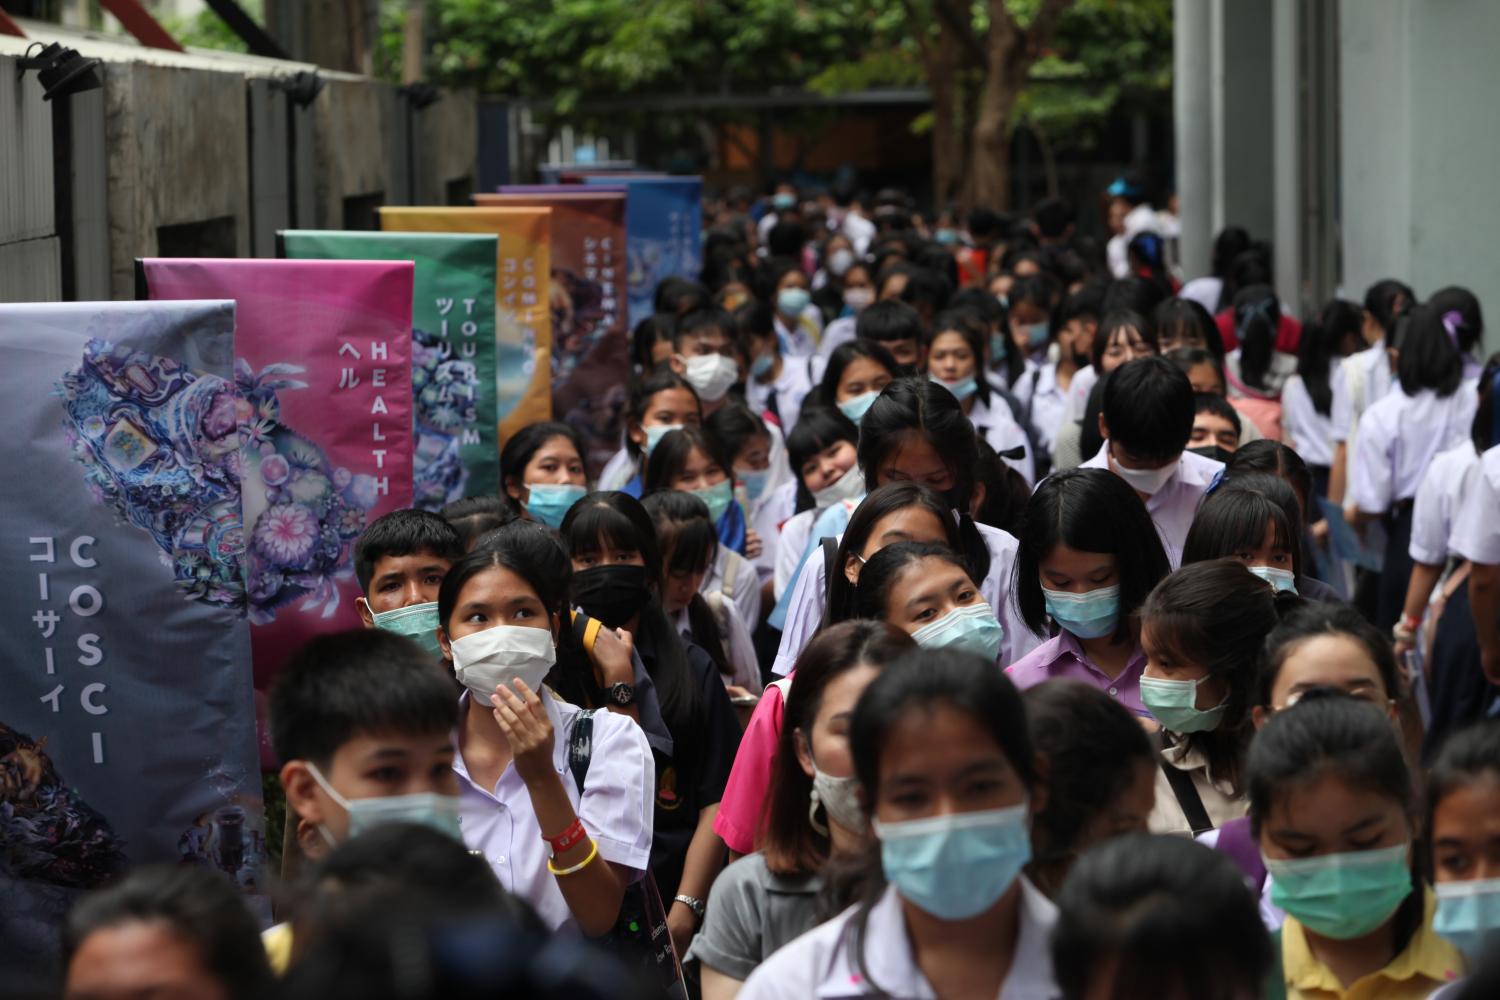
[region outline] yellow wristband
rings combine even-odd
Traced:
[[[580,863],[565,869],[558,870],[548,858],[547,865],[549,872],[555,876],[566,876],[574,874],[589,866],[598,856],[597,842],[590,839],[591,850],[588,856]]]

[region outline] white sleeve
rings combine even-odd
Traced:
[[[789,606],[781,640],[772,669],[776,675],[785,676],[791,673],[802,651],[821,625],[826,599],[825,573],[821,545],[811,551],[796,584]]]
[[[1387,407],[1377,405],[1365,413],[1353,438],[1353,454],[1350,461],[1349,483],[1346,507],[1353,506],[1363,513],[1375,515],[1386,513],[1394,501],[1393,486],[1394,474],[1390,453],[1394,429],[1386,427],[1385,415]]]
[[[773,594],[778,602],[790,584],[803,557],[815,514],[811,511],[805,511],[792,516],[782,527],[778,544],[778,552],[774,572]]]
[[[725,650],[733,671],[732,682],[745,688],[759,696],[763,688],[760,671],[752,639],[744,621],[741,617],[735,603],[731,601],[723,604],[723,619],[727,624],[725,640]]]
[[[1444,513],[1446,497],[1445,491],[1458,488],[1462,481],[1461,477],[1434,475],[1439,461],[1435,461],[1420,484],[1414,500],[1413,519],[1408,553],[1415,562],[1428,565],[1441,565],[1447,560],[1448,526]]]
[[[1449,548],[1458,555],[1482,565],[1500,565],[1500,519],[1496,519],[1496,511],[1500,509],[1500,448],[1493,448],[1486,452],[1455,518]]]
[[[1335,445],[1349,439],[1353,421],[1353,408],[1349,383],[1349,371],[1355,360],[1351,357],[1335,372],[1332,381],[1332,400],[1330,412],[1330,421],[1332,429],[1332,441]]]
[[[729,583],[732,599],[743,622],[754,622],[759,621],[761,606],[760,582],[754,562],[741,557],[732,561],[734,577]],[[763,545],[768,543],[763,538]]]
[[[655,789],[654,760],[645,736],[639,725],[627,716],[605,712],[595,714],[593,734],[594,747],[589,776],[577,812],[599,847],[600,855],[611,862],[643,872],[649,864],[653,832]]]

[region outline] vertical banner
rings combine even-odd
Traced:
[[[389,511],[410,506],[412,494],[411,328],[413,263],[220,259],[148,259],[137,262],[139,290],[154,300],[218,297],[236,300],[235,373],[241,408],[241,473],[246,562],[246,593],[257,687],[263,689],[287,658],[312,636],[360,626],[354,601],[360,594],[353,568],[353,544],[368,524]]]
[[[412,378],[415,418],[413,457],[414,506],[434,511],[464,496],[494,494],[499,490],[495,363],[495,305],[497,237],[492,235],[424,234],[295,230],[277,234],[281,257],[296,259],[372,260],[409,260],[415,263],[412,330]]]
[[[478,194],[473,197],[480,207],[546,206],[552,209],[550,258],[552,351],[550,360],[552,412],[555,418],[573,426],[584,439],[590,479],[594,479],[619,447],[625,392],[625,373],[630,372],[624,192],[596,191],[575,187],[555,189],[544,194]]]
[[[550,246],[551,210],[546,208],[382,207],[380,213],[382,230],[393,232],[483,233],[497,235],[496,328],[496,366],[498,435],[502,446],[508,435],[530,423],[550,419]]]
[[[665,278],[675,276],[697,280],[701,270],[702,219],[702,177],[674,177],[607,174],[584,176],[585,185],[624,188],[627,192],[626,224],[629,262],[630,322],[632,326],[652,314],[655,288]]]
[[[219,869],[253,892],[265,857],[246,603],[232,301],[197,302],[0,304],[0,384],[11,430],[0,441],[0,466],[8,471],[0,503],[0,608],[0,944],[0,992],[23,994],[57,972],[57,928],[73,899],[141,863],[191,863]]]

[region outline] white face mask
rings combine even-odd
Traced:
[[[732,359],[720,354],[712,354],[682,358],[685,368],[684,377],[703,401],[716,402],[724,397],[738,378],[739,372],[737,363]]]
[[[852,250],[841,248],[828,255],[828,270],[837,277],[845,274],[853,264],[855,259]]]
[[[495,688],[502,685],[514,691],[511,681],[519,678],[533,691],[539,691],[543,680],[555,662],[555,648],[550,630],[521,626],[497,626],[453,640],[450,644],[456,676],[482,705],[490,705]]]
[[[1149,496],[1153,495],[1162,488],[1177,470],[1178,462],[1172,462],[1160,468],[1152,469],[1132,469],[1124,467],[1111,453],[1109,457],[1110,470],[1114,472],[1137,492]]]
[[[820,771],[814,763],[813,790],[813,809],[820,802],[830,819],[846,830],[858,833],[866,828],[866,818],[858,796],[858,781],[855,776],[835,777]]]
[[[812,493],[816,508],[822,510],[842,501],[856,499],[865,493],[865,483],[857,463],[831,485]]]
[[[861,311],[874,302],[875,294],[872,288],[859,287],[846,289],[843,296],[845,305],[856,312]]]

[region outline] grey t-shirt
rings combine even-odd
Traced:
[[[702,928],[692,941],[687,959],[699,961],[726,976],[742,981],[776,950],[815,926],[815,898],[823,883],[819,875],[783,876],[770,872],[761,853],[754,853],[739,859],[724,870],[713,885]]]

